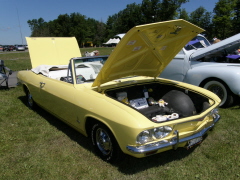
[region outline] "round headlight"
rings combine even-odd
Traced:
[[[145,130],[146,131],[142,131],[138,136],[137,139],[137,143],[142,144],[146,143],[152,140],[152,139],[151,135],[149,131]]]
[[[161,127],[156,128],[153,130],[154,134],[153,132],[154,137],[158,139],[166,137],[172,130],[172,128],[168,126],[163,126]]]
[[[155,138],[157,138],[158,139],[163,137],[164,135],[163,127],[158,127],[160,128],[155,128],[154,130],[154,134]]]

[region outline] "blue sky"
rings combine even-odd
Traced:
[[[135,3],[140,4],[142,0],[81,0],[0,0],[0,44],[26,44],[25,37],[29,37],[31,35],[31,31],[28,25],[27,21],[34,19],[43,18],[47,22],[51,20],[57,19],[58,15],[63,14],[69,14],[77,12],[90,18],[101,21],[106,22],[107,18],[125,8],[127,4]],[[181,7],[184,8],[189,12],[195,11],[198,7],[202,6],[208,11],[212,12],[215,5],[218,0],[192,0]]]

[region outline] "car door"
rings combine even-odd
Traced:
[[[75,94],[77,90],[75,89],[73,84],[71,83],[66,82],[49,78],[47,77],[43,77],[40,83],[40,90],[41,104],[43,104],[45,109],[47,110],[59,118],[74,126],[77,124],[76,119],[77,121],[76,117],[77,107],[75,103]]]
[[[186,56],[183,50],[181,50],[168,65],[160,75],[160,77],[164,78],[169,79],[180,81],[183,81],[185,75],[187,70],[186,69],[185,64],[185,60]]]

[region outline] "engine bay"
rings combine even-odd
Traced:
[[[159,123],[172,120],[191,116],[200,113],[210,107],[208,100],[205,96],[195,93],[186,89],[181,88],[176,85],[170,84],[165,84],[158,82],[153,82],[155,83],[136,84],[132,86],[110,89],[105,91],[106,95],[119,101],[131,107],[138,111],[145,116],[150,120],[154,122]]]

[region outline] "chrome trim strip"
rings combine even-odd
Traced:
[[[220,115],[216,114],[214,115],[217,117],[215,117],[213,121],[214,121],[212,125],[204,129],[197,133],[187,137],[180,139],[179,138],[179,134],[178,130],[177,130],[173,133],[177,135],[171,139],[173,140],[169,142],[167,142],[163,140],[142,146],[126,146],[127,150],[135,154],[141,154],[157,150],[168,147],[172,146],[173,149],[177,149],[178,148],[178,144],[181,143],[186,142],[192,139],[196,138],[201,137],[214,127],[216,123],[220,120]]]

